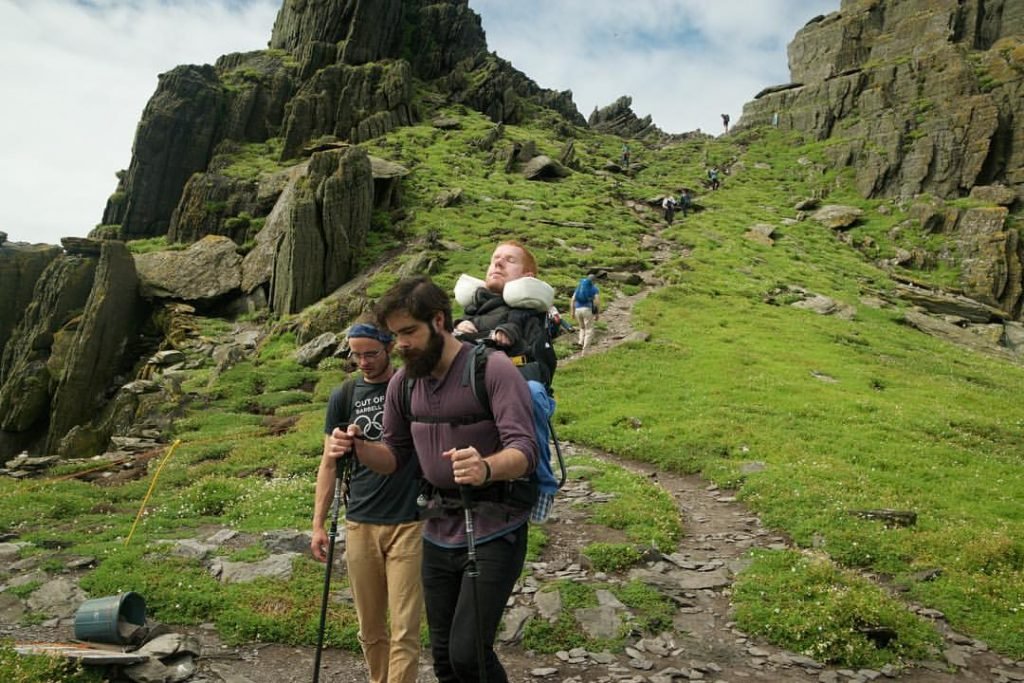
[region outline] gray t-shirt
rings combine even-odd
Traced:
[[[417,520],[418,515],[417,498],[419,491],[419,464],[414,458],[402,464],[392,475],[380,475],[355,461],[349,492],[349,500],[345,515],[347,520],[373,524],[395,524]],[[335,426],[352,423],[360,427],[367,439],[376,441],[381,439],[383,434],[383,412],[388,383],[368,383],[361,377],[355,381],[352,406],[343,406],[342,388],[335,389],[330,397],[326,414],[325,434],[330,434]]]

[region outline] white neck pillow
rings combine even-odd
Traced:
[[[544,281],[528,276],[509,281],[505,284],[503,295],[505,303],[512,307],[534,310],[546,313],[554,303],[554,289]],[[472,303],[476,290],[486,286],[485,281],[462,273],[458,279],[454,288],[455,300],[464,307]]]

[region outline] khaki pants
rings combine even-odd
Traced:
[[[582,352],[585,353],[589,347],[592,341],[594,330],[594,323],[595,319],[592,310],[588,307],[575,307],[575,318],[577,322],[578,334],[579,337],[578,342],[582,348]]]
[[[346,564],[359,623],[359,638],[368,668],[370,683],[416,683],[420,645],[420,626],[423,604],[421,577],[422,549],[422,522],[412,522],[394,525],[381,525],[346,521]],[[388,632],[388,614],[391,622],[390,638]]]

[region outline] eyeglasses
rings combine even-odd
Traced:
[[[349,356],[357,361],[365,359],[366,360],[373,360],[377,358],[382,354],[382,350],[373,350],[375,351],[361,352],[350,351]]]

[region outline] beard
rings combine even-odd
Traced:
[[[404,353],[400,353],[405,363],[406,373],[408,377],[416,379],[425,377],[431,373],[442,357],[444,346],[444,337],[431,327],[429,339],[425,348],[421,350],[415,349],[407,349]]]

